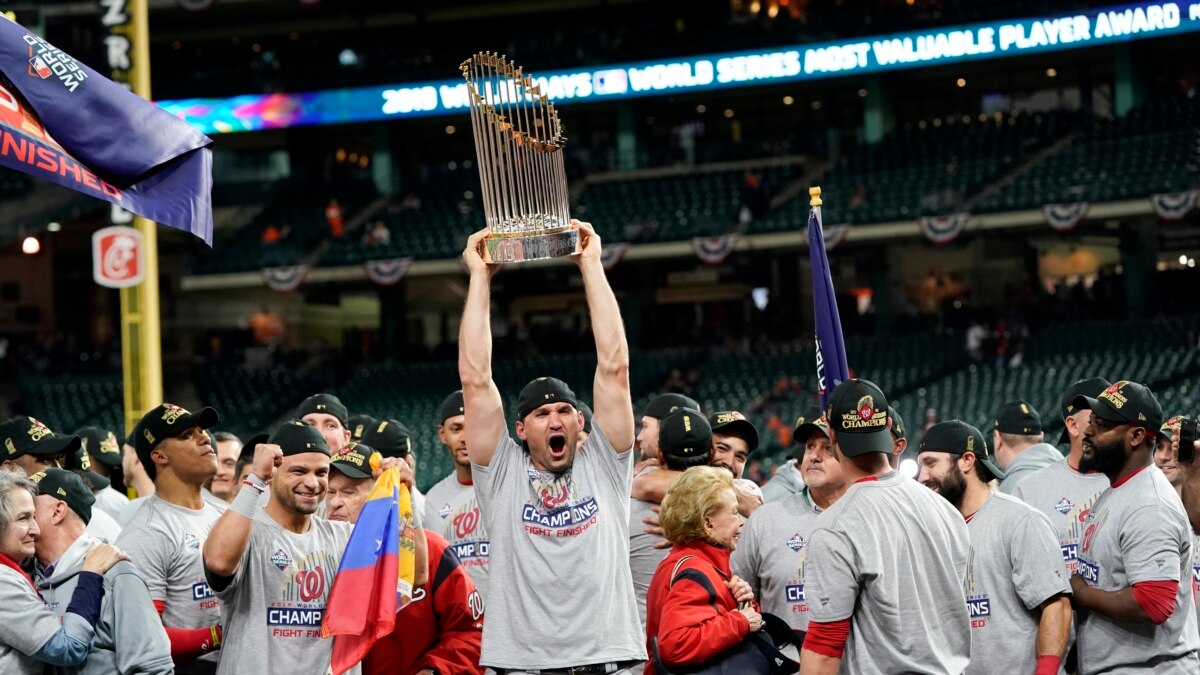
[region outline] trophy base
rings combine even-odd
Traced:
[[[574,255],[579,253],[579,238],[577,229],[515,237],[489,237],[484,240],[483,258],[485,262],[493,264],[522,262]]]

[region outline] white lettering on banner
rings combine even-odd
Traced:
[[[717,81],[722,83],[751,81],[762,79],[772,79],[798,76],[802,71],[799,51],[787,51],[718,59],[716,63]]]
[[[131,62],[129,57],[130,45],[128,38],[122,35],[111,35],[104,38],[107,56],[106,59],[109,67],[115,70],[129,70],[131,67]]]
[[[556,100],[576,98],[585,98],[591,96],[593,92],[592,85],[592,76],[588,73],[579,73],[575,75],[540,77],[533,78],[534,82],[545,95],[552,100]],[[531,96],[527,95],[524,97],[528,100]]]
[[[1189,6],[1189,11],[1188,16],[1189,20],[1195,20],[1200,19],[1200,4],[1193,4]]]
[[[714,79],[714,68],[712,62],[707,60],[699,60],[693,63],[678,63],[658,64],[640,68],[630,67],[628,72],[632,90],[637,92],[678,88],[704,86],[712,83]]]
[[[467,107],[469,100],[467,85],[464,83],[453,86],[442,85],[439,89],[440,98],[442,107],[448,109],[455,109]]]
[[[101,24],[106,27],[110,27],[125,24],[129,22],[129,17],[125,12],[126,0],[100,0],[100,5],[105,8],[105,12],[101,18]]]
[[[382,109],[383,114],[388,115],[409,113],[417,111],[426,112],[436,110],[438,106],[438,91],[432,86],[423,86],[425,87],[393,89],[383,91],[384,103]]]
[[[1151,5],[1118,11],[1101,12],[1097,15],[1095,35],[1098,38],[1130,35],[1174,28],[1179,26],[1181,18],[1179,7],[1174,3],[1165,3],[1160,5]]]
[[[806,74],[830,72],[838,72],[868,67],[867,58],[870,51],[870,44],[865,42],[848,44],[843,46],[836,45],[823,48],[809,49],[805,51],[804,62],[804,70]]]

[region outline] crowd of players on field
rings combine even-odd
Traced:
[[[1001,406],[986,433],[962,421],[946,421],[926,429],[919,446],[917,481],[896,471],[906,444],[903,422],[877,384],[856,379],[840,383],[794,426],[795,454],[762,489],[740,476],[759,439],[757,428],[738,411],[705,412],[687,396],[663,393],[635,415],[629,391],[629,357],[618,305],[600,264],[600,238],[579,222],[583,253],[578,257],[599,361],[590,408],[562,380],[538,376],[520,392],[510,421],[491,375],[490,284],[496,269],[483,263],[476,233],[463,256],[471,276],[459,342],[462,389],[447,396],[436,419],[407,422],[434,425],[455,469],[423,495],[414,488],[415,455],[409,428],[399,420],[354,416],[329,393],[309,396],[289,423],[246,442],[220,431],[219,413],[208,407],[194,412],[166,403],[146,413],[122,443],[112,431],[89,427],[70,435],[56,433],[31,416],[0,423],[0,673],[327,673],[334,642],[321,637],[321,620],[349,535],[380,469],[396,468],[413,493],[417,573],[411,602],[397,612],[395,629],[375,643],[353,672],[416,674],[662,675],[718,666],[743,651],[751,635],[765,635],[805,673],[1199,673],[1200,645],[1196,600],[1200,585],[1200,468],[1179,459],[1180,417],[1166,418],[1152,390],[1136,382],[1095,378],[1074,383],[1062,396],[1065,454],[1044,440],[1042,415],[1024,400]],[[131,501],[109,484],[117,468],[140,497]]]

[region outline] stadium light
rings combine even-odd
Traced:
[[[62,228],[61,224],[55,221],[48,224],[47,229],[50,232],[59,232]]]
[[[910,458],[905,458],[900,463],[898,468],[901,475],[911,479],[917,478],[919,471],[919,467],[917,462]]]
[[[40,241],[34,236],[27,236],[22,243],[22,252],[28,255],[36,255],[41,249]]]

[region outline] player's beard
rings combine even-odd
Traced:
[[[933,479],[926,480],[924,484],[937,492],[957,509],[962,505],[966,487],[965,476],[961,471],[956,462],[952,462],[950,468],[941,480]]]
[[[1083,441],[1085,452],[1081,456],[1079,469],[1083,473],[1097,472],[1106,475],[1112,476],[1118,474],[1124,465],[1126,460],[1123,440],[1119,439],[1108,444],[1102,445],[1089,438],[1085,437]],[[1085,451],[1090,449],[1090,453]]]

